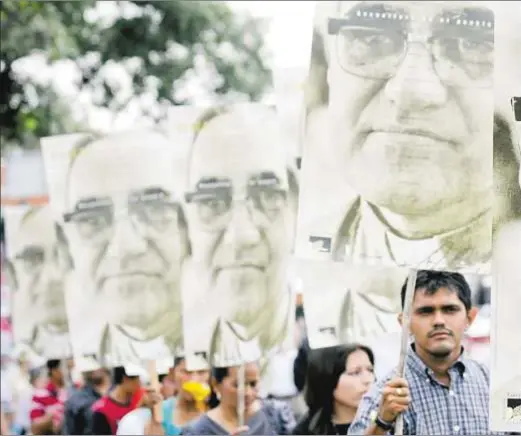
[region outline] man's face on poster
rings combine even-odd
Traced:
[[[187,252],[187,246],[184,226],[180,224],[183,220],[174,188],[173,162],[166,158],[165,150],[172,146],[161,134],[154,132],[133,132],[115,135],[94,141],[81,150],[72,167],[68,183],[66,230],[71,255],[76,269],[84,283],[89,283],[99,301],[99,306],[114,323],[142,329],[146,327],[152,337],[158,334],[153,328],[168,314],[179,313],[180,296],[178,286],[181,264]]]
[[[329,57],[328,80],[329,85],[330,133],[344,166],[346,179],[367,201],[400,214],[424,214],[467,198],[481,196],[490,190],[492,181],[493,77],[494,43],[493,14],[487,8],[474,6],[472,2],[408,2],[398,1],[368,2],[342,1],[337,3],[336,15],[330,18],[326,40]]]
[[[202,266],[209,281],[209,287],[214,297],[229,304],[227,318],[247,327],[251,336],[264,327],[259,321],[279,300],[276,295],[284,292],[286,267],[291,248],[293,235],[295,198],[290,188],[285,151],[285,145],[281,139],[275,114],[264,108],[243,112],[236,108],[232,112],[220,115],[208,122],[199,133],[194,143],[189,166],[189,191],[187,198],[193,257],[197,264]]]
[[[29,305],[23,309],[29,310],[32,315],[25,314],[30,317],[35,316],[32,320],[36,326],[40,326],[49,331],[60,333],[68,331],[67,319],[65,307],[64,282],[64,277],[60,262],[55,223],[49,205],[41,208],[35,208],[26,213],[20,222],[17,235],[14,243],[12,261],[12,272],[17,295]]]

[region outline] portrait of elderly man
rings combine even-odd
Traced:
[[[513,221],[502,226],[494,243],[493,274],[494,286],[491,342],[492,346],[491,389],[491,429],[497,431],[521,431],[521,374],[519,370],[521,366],[521,341],[518,340],[521,329],[521,321],[519,310],[521,306],[521,271],[519,267],[521,256],[521,221]],[[518,111],[516,115],[516,123],[521,125],[521,115]],[[521,152],[521,145],[516,137],[519,152]],[[521,173],[518,173],[519,183],[521,188]],[[513,104],[514,112],[517,107]]]
[[[298,182],[290,161],[278,118],[274,109],[260,104],[248,103],[210,109],[200,116],[188,156],[186,206],[192,253],[191,275],[197,277],[199,285],[187,287],[183,294],[183,302],[190,312],[207,311],[191,320],[189,315],[185,317],[185,346],[191,349],[198,340],[209,340],[220,319],[228,322],[242,341],[257,340],[263,352],[276,349],[285,342],[294,317],[294,301],[288,282],[287,272],[294,236],[294,225],[298,192]],[[205,319],[204,333],[199,334],[192,333],[201,319]],[[204,350],[210,350],[209,344],[204,344]],[[202,289],[197,298],[195,289]]]
[[[65,191],[64,236],[63,247],[67,250],[78,286],[75,289],[73,305],[80,328],[73,331],[79,336],[78,343],[92,351],[92,344],[96,344],[96,351],[118,364],[136,359],[167,357],[182,342],[180,295],[179,284],[182,264],[189,250],[184,217],[180,204],[180,193],[175,181],[171,150],[174,146],[164,134],[155,130],[121,132],[99,137],[90,137],[75,146],[70,153]]]
[[[34,352],[45,359],[70,357],[71,352],[65,301],[65,282],[57,248],[58,241],[55,221],[49,205],[30,207],[24,210],[5,210],[8,231],[7,238],[9,257],[5,262],[5,268],[8,284],[14,291],[14,312],[13,320],[17,339],[28,346]]]
[[[322,186],[313,197],[302,189],[301,210],[311,210],[314,219],[298,215],[308,223],[298,232],[299,247],[310,247],[316,236],[329,240],[328,256],[336,260],[368,261],[445,270],[482,271],[490,261],[493,193],[492,150],[494,103],[494,12],[479,2],[334,1],[318,3],[308,87],[307,125],[316,139],[305,149],[302,165],[302,184],[307,187],[311,178],[319,184],[323,169],[314,162],[326,155],[335,167],[340,188],[336,192],[336,204],[326,208],[310,208],[305,205],[326,189]]]

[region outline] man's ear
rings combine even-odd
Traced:
[[[468,326],[472,325],[475,319],[478,314],[479,310],[477,307],[472,307],[468,312],[467,316],[468,320]]]
[[[74,264],[73,259],[70,253],[68,241],[65,235],[63,228],[59,223],[55,223],[55,230],[57,241],[58,253],[59,251],[60,266],[67,272],[74,269]]]
[[[13,264],[10,259],[5,259],[4,262],[4,269],[6,276],[6,280],[8,287],[14,291],[18,290],[18,283],[16,273],[16,271]]]
[[[403,312],[400,312],[397,316],[398,323],[399,323],[401,327],[403,323]]]

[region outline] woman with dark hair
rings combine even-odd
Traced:
[[[182,432],[183,435],[236,435],[240,434],[261,435],[283,435],[290,434],[295,422],[292,411],[285,403],[274,400],[261,400],[258,396],[258,389],[260,378],[259,364],[257,362],[245,364],[245,379],[244,406],[245,426],[240,426],[238,414],[238,373],[239,367],[213,368],[212,373],[212,385],[218,405],[184,428]]]
[[[305,398],[309,411],[293,430],[294,435],[314,435],[347,434],[350,424],[354,418],[361,399],[374,381],[374,356],[371,349],[362,345],[355,344],[351,345],[330,347],[321,349],[311,350],[308,364],[305,391]]]

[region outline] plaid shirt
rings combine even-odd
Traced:
[[[442,385],[435,378],[432,370],[426,366],[413,349],[408,352],[405,371],[405,377],[409,385],[411,400],[410,406],[404,414],[404,435],[490,435],[489,426],[489,372],[483,365],[463,357],[463,353],[449,370],[451,382],[450,388]],[[367,394],[362,399],[355,418],[349,429],[348,435],[363,435],[367,428],[371,426],[379,408],[383,387],[396,373],[392,372],[385,378],[374,384]]]

